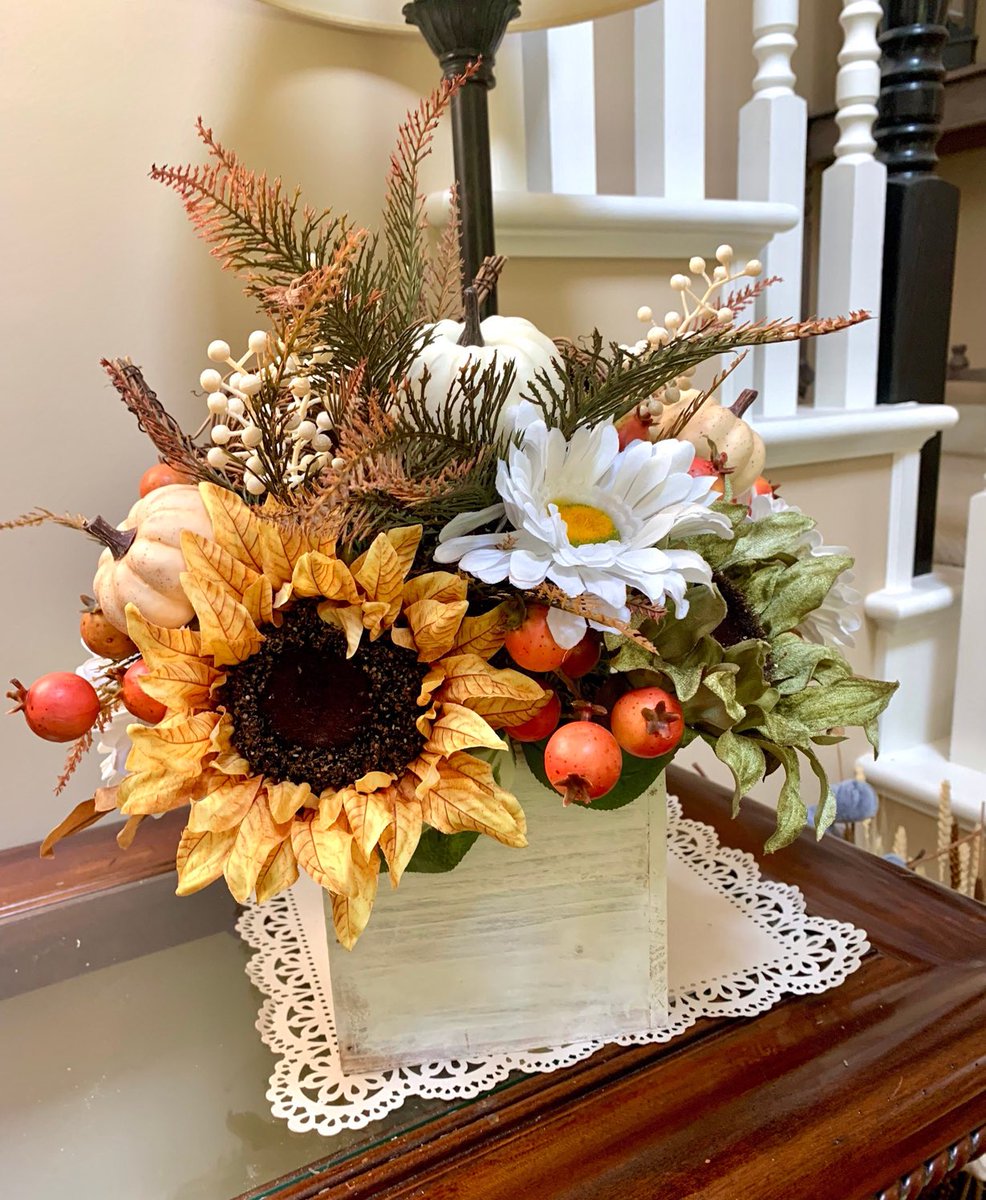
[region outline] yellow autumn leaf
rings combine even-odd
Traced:
[[[236,838],[236,830],[214,832],[194,833],[186,828],[181,837],[177,851],[176,862],[179,883],[176,891],[179,896],[189,895],[207,886],[222,874],[225,864]]]
[[[308,543],[303,533],[297,529],[286,529],[268,519],[260,519],[258,523],[261,559],[263,564],[263,572],[270,580],[276,591],[283,584],[291,580],[295,564],[302,555],[308,551]]]
[[[342,790],[342,801],[353,836],[364,855],[368,858],[378,843],[383,832],[394,819],[394,807],[397,793],[393,788],[367,794],[359,792],[354,787]]]
[[[321,886],[330,891],[345,895],[355,894],[356,887],[353,868],[352,847],[353,834],[339,825],[324,829],[314,820],[315,814],[310,810],[305,810],[293,818],[291,829],[291,840],[299,867]]]
[[[396,888],[419,842],[423,826],[422,805],[407,782],[399,791],[393,810],[394,820],[381,834],[379,844],[388,865],[392,887]]]
[[[446,675],[444,663],[436,663],[429,669],[421,683],[421,687],[417,701],[419,705],[428,703],[439,686],[444,682]]]
[[[220,585],[208,580],[198,580],[190,571],[180,574],[180,582],[199,620],[203,653],[211,655],[218,666],[236,665],[256,654],[264,639],[242,604],[232,598]]]
[[[238,902],[244,903],[252,892],[260,871],[276,847],[290,836],[290,826],[275,824],[264,796],[259,795],[239,825],[235,841],[224,866],[224,875],[231,893]]]
[[[211,784],[211,775],[197,773],[184,775],[171,773],[165,768],[158,770],[135,772],[127,775],[119,786],[119,809],[126,815],[155,815],[185,806],[207,792]]]
[[[295,854],[290,840],[285,838],[271,853],[258,874],[255,885],[256,901],[263,903],[279,893],[291,887],[297,880],[299,874]]]
[[[312,793],[310,785],[306,782],[296,783],[289,781],[274,782],[267,780],[265,784],[269,807],[274,820],[279,823],[287,822],[311,799]]]
[[[47,834],[40,848],[40,857],[47,858],[52,856],[54,846],[61,840],[90,826],[102,818],[108,810],[98,810],[94,798],[89,798],[76,805],[68,815]]]
[[[264,624],[279,623],[280,618],[275,615],[273,590],[270,580],[263,576],[259,576],[245,588],[242,602],[252,621],[259,627]]]
[[[352,573],[368,600],[384,603],[395,617],[399,611],[404,579],[404,571],[400,557],[386,534],[379,534],[364,555],[358,560],[359,566],[354,563]]]
[[[515,670],[494,668],[484,659],[472,653],[447,657],[442,664],[447,677],[437,695],[438,699],[463,705],[480,714],[495,728],[519,725],[535,716],[550,700],[550,693],[544,690],[534,679]]]
[[[132,744],[126,765],[129,772],[164,771],[179,776],[187,776],[199,773],[204,756],[212,750],[211,735],[219,720],[219,715],[214,712],[169,717],[155,726],[130,725],[127,729]]]
[[[526,820],[520,805],[514,796],[497,785],[489,764],[462,752],[438,763],[439,779],[422,797],[423,819],[442,833],[473,831],[485,834],[507,845],[521,847],[526,845]]]
[[[412,565],[423,534],[423,526],[419,524],[413,526],[401,527],[389,530],[386,535],[398,556],[404,577],[406,577]]]
[[[349,604],[357,604],[360,599],[355,581],[349,568],[342,561],[309,551],[300,557],[294,567],[291,579],[293,593],[302,597],[322,596],[326,599],[339,601]]]
[[[425,599],[432,599],[444,602],[454,602],[464,600],[467,594],[467,582],[464,577],[444,571],[435,571],[411,579],[406,582],[403,589],[403,603],[405,607]]]
[[[97,812],[115,811],[120,805],[119,785],[96,788],[93,799]]]
[[[474,653],[487,660],[502,648],[507,630],[506,617],[509,606],[502,604],[483,614],[465,617],[458,632],[452,648],[458,653]]]
[[[164,704],[171,713],[190,713],[211,707],[212,701],[212,684],[204,684],[188,681],[168,679],[157,673],[145,675],[141,682],[141,687],[148,695]],[[218,673],[214,673],[215,680],[222,677]]]
[[[392,773],[376,770],[371,770],[356,780],[353,786],[359,793],[368,794],[390,785],[395,777]]]
[[[221,776],[213,777],[214,785],[210,791],[193,802],[188,820],[188,827],[192,832],[221,831],[235,827],[246,817],[260,790],[263,780],[261,776],[239,779]]]
[[[129,849],[133,842],[139,827],[145,818],[143,815],[136,815],[130,817],[116,835],[116,841],[119,848],[125,850]]]
[[[365,929],[371,915],[376,889],[374,888],[373,894],[351,897],[330,892],[330,900],[334,927],[338,941],[346,950],[352,950],[361,934]]]
[[[451,648],[468,607],[468,601],[443,602],[432,599],[423,599],[412,604],[404,610],[404,614],[419,652],[418,656],[419,662],[430,663],[446,654]]]
[[[382,633],[391,618],[390,606],[384,601],[379,600],[365,601],[361,604],[363,626],[370,634],[371,640],[376,640]]]
[[[156,671],[159,667],[177,662],[190,663],[200,660],[201,644],[199,633],[184,627],[169,629],[152,624],[144,618],[135,605],[128,603],[125,609],[129,636],[139,649],[150,672]]]
[[[199,492],[211,520],[216,540],[242,564],[259,572],[264,571],[260,543],[260,521],[246,504],[233,491],[208,483],[200,483]]]
[[[346,639],[347,647],[346,657],[351,658],[358,648],[364,632],[362,606],[336,607],[331,601],[318,605],[319,616],[324,620],[337,626],[341,631]]]
[[[342,792],[330,788],[322,791],[319,795],[316,808],[315,822],[320,828],[329,829],[337,822],[343,810],[343,801]]]
[[[200,579],[208,579],[224,588],[235,600],[242,602],[245,590],[262,576],[255,570],[243,564],[217,543],[186,529],[181,534],[181,547],[187,570],[192,572]]]
[[[480,747],[504,750],[506,745],[495,733],[482,716],[463,706],[452,703],[446,703],[441,706],[440,716],[433,724],[427,748],[447,756],[457,751]]]
[[[234,776],[243,776],[251,773],[250,765],[238,752],[232,742],[234,728],[231,716],[223,712],[210,736],[210,749],[215,755],[211,762],[211,767],[224,774]]]

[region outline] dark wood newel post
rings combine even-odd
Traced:
[[[402,8],[405,20],[418,28],[439,61],[444,78],[460,74],[468,64],[482,58],[482,67],[453,99],[451,112],[455,174],[459,196],[465,283],[472,281],[485,257],[495,254],[488,112],[488,91],[496,84],[493,72],[495,56],[510,21],[520,14],[520,0],[413,0]],[[495,286],[489,293],[480,313],[484,317],[498,311]]]
[[[879,156],[888,169],[879,362],[877,395],[879,403],[919,402],[940,404],[944,399],[959,200],[958,188],[935,176],[937,142],[941,132],[944,98],[942,53],[947,37],[945,23],[948,0],[883,0],[884,24],[879,40],[882,49],[880,106],[874,131]],[[941,435],[928,442],[922,451],[915,561],[916,575],[932,570]]]

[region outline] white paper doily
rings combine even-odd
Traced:
[[[618,1040],[621,1045],[669,1041],[703,1017],[747,1017],[766,1011],[786,995],[820,993],[837,986],[859,966],[868,947],[865,933],[851,925],[806,914],[804,898],[797,888],[763,879],[751,854],[721,846],[712,827],[682,817],[677,798],[668,797],[669,1025],[659,1030]],[[300,883],[263,905],[252,905],[241,915],[237,929],[255,952],[247,966],[248,976],[265,996],[256,1025],[264,1042],[278,1058],[267,1094],[274,1116],[286,1120],[291,1130],[329,1135],[363,1127],[399,1107],[408,1096],[460,1100],[475,1097],[505,1080],[511,1072],[551,1072],[590,1056],[603,1043],[593,1042],[471,1061],[447,1061],[362,1075],[342,1073],[333,1018],[324,914],[320,888]]]

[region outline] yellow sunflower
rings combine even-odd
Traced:
[[[191,806],[178,852],[179,895],[194,892],[223,875],[237,900],[268,898],[295,882],[300,867],[331,894],[337,936],[349,948],[365,928],[375,896],[382,853],[396,887],[426,824],[444,834],[476,830],[512,847],[526,845],[524,814],[515,797],[497,785],[490,764],[468,751],[507,748],[494,730],[529,720],[548,700],[534,679],[487,662],[504,642],[501,610],[470,616],[464,578],[441,570],[408,578],[422,532],[420,526],[381,533],[363,555],[348,565],[336,556],[334,543],[281,529],[227,490],[203,483],[200,490],[213,524],[214,541],[185,530],[183,583],[200,628],[163,629],[149,623],[129,605],[128,628],[150,671],[142,685],[169,710],[158,726],[131,726],[132,746],[118,800],[125,815],[136,816]]]

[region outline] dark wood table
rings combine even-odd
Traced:
[[[408,1105],[380,1127],[342,1145],[270,1126],[281,1153],[262,1161],[292,1165],[277,1180],[259,1180],[255,1163],[243,1199],[342,1200],[437,1198],[444,1200],[686,1200],[911,1200],[986,1150],[986,909],[828,836],[819,845],[806,835],[791,849],[767,858],[761,852],[773,815],[750,801],[732,822],[724,792],[694,775],[672,770],[668,789],[681,797],[686,815],[712,823],[724,843],[756,853],[766,876],[798,885],[814,914],[853,922],[866,930],[873,948],[862,967],[839,988],[820,996],[787,1000],[754,1020],[704,1021],[667,1046],[604,1049],[587,1061],[550,1076],[519,1077],[490,1095],[458,1106],[441,1103]],[[41,930],[50,950],[58,924],[94,905],[98,929],[134,923],[134,861],[106,849],[105,837],[96,831],[58,857],[48,883],[16,850],[0,855],[0,932],[27,973],[39,959],[36,931]],[[157,821],[141,853],[142,903],[158,914],[141,918],[145,950],[168,955],[180,940],[228,928],[233,912],[222,897],[199,900],[197,933],[171,919],[189,900],[171,901],[168,873],[175,826]],[[53,952],[39,982],[62,988],[70,969]],[[110,935],[107,964],[127,955]],[[261,1093],[254,1120],[263,1124]]]

